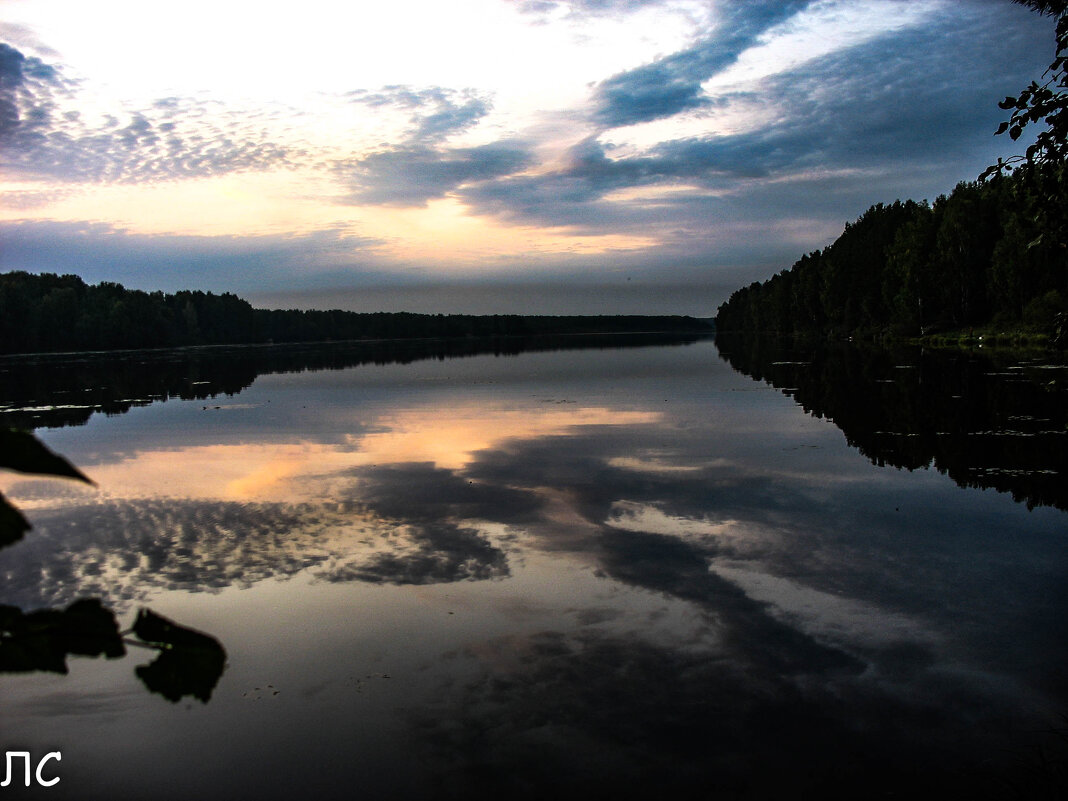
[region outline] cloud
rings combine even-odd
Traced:
[[[572,17],[595,16],[613,16],[640,11],[656,4],[645,0],[509,0],[520,13],[538,17],[547,17],[562,13]]]
[[[137,234],[100,222],[28,221],[0,222],[0,237],[5,245],[0,253],[0,269],[39,272],[75,272],[88,282],[118,281],[131,288],[170,291],[193,288],[208,291],[233,291],[251,287],[261,291],[286,285],[297,275],[308,286],[319,274],[344,268],[350,280],[381,275],[387,266],[377,252],[382,240],[358,236],[342,228],[326,228],[297,235],[211,236]]]
[[[858,33],[832,26],[834,52],[813,59],[794,52],[780,72],[735,87],[711,80],[787,38],[857,17],[847,4],[791,2],[717,3],[714,27],[690,4],[669,2],[655,11],[691,17],[686,24],[700,38],[679,50],[591,85],[585,106],[539,111],[516,124],[513,101],[479,89],[396,84],[319,97],[312,106],[296,110],[274,105],[255,111],[179,95],[95,115],[85,86],[69,79],[39,48],[5,46],[0,61],[0,168],[7,177],[41,182],[4,198],[7,208],[45,209],[50,195],[86,184],[177,180],[244,171],[294,169],[312,176],[316,193],[330,180],[328,203],[418,208],[443,197],[459,200],[470,214],[504,224],[555,228],[553,235],[634,235],[645,244],[607,257],[602,253],[523,253],[500,270],[603,272],[748,265],[742,284],[831,241],[845,223],[874,202],[937,196],[1014,148],[991,135],[1001,117],[995,102],[1040,74],[1050,56],[1033,45],[1049,35],[1049,20],[1007,3],[923,4],[923,12],[889,19],[881,35],[881,10],[900,10],[897,4],[869,4],[877,20]],[[372,242],[355,242],[353,281],[344,279],[344,250],[326,233],[314,235],[309,254],[257,236],[249,240],[249,254],[292,268],[292,286],[314,270],[336,269],[340,286],[378,272],[433,269],[426,265],[390,264]],[[515,4],[533,19],[589,23],[592,17],[642,13],[650,5],[626,0],[543,1]],[[60,270],[73,262],[106,276],[88,257],[102,253],[132,271],[133,258],[104,246],[95,229],[90,250],[61,253],[56,243],[41,243],[51,263],[16,242],[17,259],[3,253],[4,266]],[[177,269],[187,268],[186,239],[137,240],[126,235],[142,255],[171,254]],[[334,131],[338,113],[346,121],[372,119],[345,142],[326,144],[309,130]],[[222,241],[221,275],[250,274],[252,268],[228,241]],[[199,265],[190,273],[220,287],[225,285]],[[164,286],[174,275],[158,273]]]
[[[842,224],[873,203],[907,196],[930,197],[949,190],[961,176],[977,175],[1005,145],[991,136],[1000,116],[995,100],[1029,80],[1035,66],[1018,56],[1035,30],[1034,19],[1021,21],[1011,8],[984,7],[964,24],[953,10],[931,18],[926,26],[894,31],[766,78],[758,90],[699,95],[699,81],[711,64],[699,50],[714,50],[708,42],[610,80],[596,90],[594,114],[607,124],[623,124],[679,112],[694,103],[727,111],[739,103],[760,108],[762,123],[736,132],[666,140],[641,149],[626,145],[626,132],[603,131],[573,147],[559,168],[534,174],[506,176],[460,188],[457,195],[476,212],[511,222],[571,227],[589,233],[669,227],[678,230],[700,225],[703,238],[735,219],[753,224],[776,219],[798,220],[813,214]],[[767,15],[753,14],[737,36],[751,37],[778,18],[767,8]],[[975,51],[993,54],[982,68],[961,72]],[[649,97],[638,97],[648,87]]]
[[[349,93],[346,98],[374,109],[412,110],[408,127],[400,142],[362,157],[335,162],[334,171],[352,191],[344,200],[353,204],[374,204],[401,207],[425,206],[428,200],[442,197],[464,185],[511,174],[533,164],[533,157],[522,142],[506,140],[470,147],[449,147],[442,144],[445,140],[474,126],[491,110],[488,98],[470,90],[459,92],[437,87],[419,89],[398,85],[385,87],[375,92],[360,90]]]
[[[46,128],[51,121],[55,108],[56,93],[66,88],[57,71],[36,57],[28,57],[10,45],[0,42],[0,141],[5,149],[22,146],[39,138],[41,130]]]
[[[39,56],[51,58],[59,58],[58,52],[41,43],[34,32],[29,28],[23,25],[0,21],[0,42],[6,42],[15,47],[24,50],[32,50]]]
[[[8,600],[29,609],[64,605],[79,597],[94,595],[122,609],[158,588],[191,592],[216,592],[229,587],[246,587],[268,579],[283,580],[303,571],[330,583],[353,581],[400,584],[424,584],[499,578],[510,575],[506,554],[475,529],[454,522],[370,517],[357,510],[346,513],[308,504],[246,503],[184,499],[103,499],[83,492],[50,510],[35,510],[33,534],[15,549],[0,552],[0,574],[4,575]],[[33,482],[18,490],[32,496]],[[355,525],[364,536],[350,536]]]
[[[491,106],[488,98],[472,90],[456,91],[439,87],[416,89],[406,86],[397,85],[384,87],[377,91],[357,90],[347,94],[349,99],[372,108],[385,107],[414,110],[409,122],[413,128],[406,137],[406,142],[425,144],[438,142],[454,134],[467,130],[489,113]]]
[[[773,26],[792,17],[811,4],[811,0],[793,0],[786,2],[763,0],[761,2],[725,4],[724,15],[712,36],[691,47],[648,64],[613,76],[600,83],[596,88],[592,116],[597,123],[610,128],[650,121],[709,106],[709,101],[701,87],[702,82],[734,63],[742,53],[757,42],[759,36]]]
[[[292,166],[305,155],[297,149],[274,142],[257,115],[230,109],[221,104],[184,98],[164,98],[146,109],[118,112],[94,120],[77,107],[84,99],[78,92],[78,84],[64,77],[60,69],[0,42],[0,166],[12,177],[70,182],[130,183],[210,176],[233,172]]]
[[[346,201],[355,204],[367,203],[394,206],[424,206],[428,200],[442,197],[464,185],[515,173],[532,163],[532,157],[522,145],[509,142],[499,142],[482,146],[455,148],[434,148],[422,144],[402,145],[376,152],[361,159],[339,162],[336,166],[337,174],[354,189]]]

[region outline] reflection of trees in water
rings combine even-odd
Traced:
[[[1042,504],[1068,510],[1068,396],[1067,367],[1046,362],[1009,362],[986,354],[884,349],[825,342],[803,349],[778,339],[723,336],[716,338],[722,357],[737,370],[789,393],[810,414],[833,421],[845,434],[848,441],[875,464],[911,469],[933,466],[963,487],[994,488],[1031,507]]]
[[[322,370],[340,370],[364,365],[405,364],[417,361],[487,355],[508,356],[528,352],[693,344],[698,338],[695,334],[657,334],[503,337],[494,338],[264,346],[188,348],[164,351],[132,351],[108,354],[48,355],[1,358],[0,424],[26,429],[82,425],[95,413],[122,414],[136,407],[172,398],[205,400],[222,394],[233,395],[249,387],[259,375]]]

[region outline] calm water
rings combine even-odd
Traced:
[[[1029,798],[1062,778],[1040,756],[1063,760],[1068,694],[1068,528],[1063,503],[1065,372],[1045,365],[846,354],[758,353],[702,340],[685,344],[477,355],[301,352],[125,358],[101,370],[86,362],[4,367],[3,423],[36,426],[42,440],[86,471],[98,486],[3,473],[0,488],[35,524],[23,541],[0,552],[1,601],[30,611],[100,597],[127,626],[142,606],[219,638],[229,661],[207,704],[188,696],[175,704],[147,690],[133,670],[154,656],[134,648],[121,660],[71,657],[69,674],[0,674],[0,747],[63,755],[49,770],[61,783],[25,794],[71,799],[545,797],[577,791],[591,798],[877,797],[922,786],[961,795]]]

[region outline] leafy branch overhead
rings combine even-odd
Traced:
[[[49,449],[32,434],[28,432],[9,429],[0,429],[0,467],[20,472],[72,478],[90,484],[94,483],[67,460]]]
[[[996,173],[1010,170],[1013,163],[1041,164],[1062,163],[1068,156],[1068,65],[1068,3],[1063,0],[1016,0],[1021,4],[1057,17],[1055,58],[1042,76],[1042,82],[1034,81],[1016,97],[1008,96],[998,104],[1001,109],[1012,112],[1009,119],[1002,122],[996,131],[996,135],[1007,133],[1013,141],[1019,140],[1027,126],[1042,121],[1046,126],[1027,149],[1024,156],[1016,156],[988,167],[981,177],[986,178]]]

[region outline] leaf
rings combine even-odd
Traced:
[[[1018,125],[1012,127],[1009,131],[1010,138],[1015,141],[1021,136],[1022,132],[1022,128]]]
[[[1002,121],[999,126],[994,135],[999,135],[1004,133],[1008,128],[1010,124],[1006,121]]]
[[[31,527],[29,523],[21,512],[0,495],[0,549],[19,541]]]
[[[50,475],[73,478],[89,484],[94,483],[64,458],[51,451],[31,433],[10,429],[0,429],[0,467],[26,473]]]
[[[136,668],[136,674],[150,691],[155,692],[176,703],[187,694],[207,703],[225,668],[226,654],[220,643],[211,636],[179,625],[146,609],[140,609],[132,631],[142,640],[160,649],[161,653],[153,662]]]

